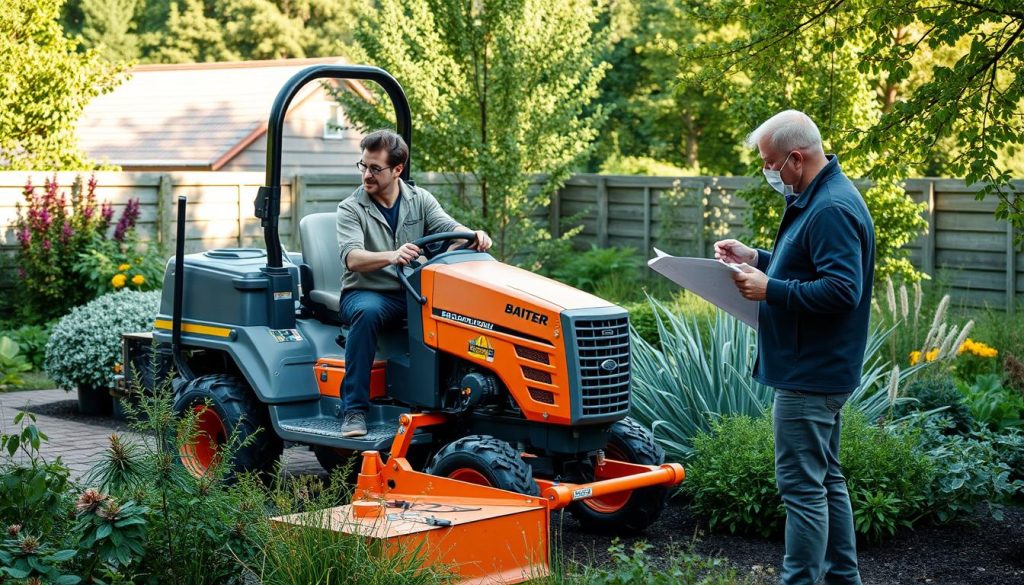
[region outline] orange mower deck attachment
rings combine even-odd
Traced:
[[[434,414],[406,414],[401,417],[390,455],[386,462],[377,451],[363,451],[361,468],[351,503],[324,511],[327,517],[315,516],[311,522],[313,527],[357,535],[381,543],[387,555],[415,555],[424,564],[443,568],[455,576],[458,583],[471,584],[519,583],[548,576],[550,572],[550,551],[549,547],[550,513],[580,500],[596,500],[614,506],[616,495],[645,487],[678,485],[686,475],[680,464],[647,466],[606,459],[600,467],[599,481],[585,484],[572,484],[538,480],[542,496],[536,497],[476,484],[468,475],[465,481],[415,471],[405,457],[415,429],[446,422],[446,416]],[[310,525],[310,516],[297,514],[274,519],[278,524]]]

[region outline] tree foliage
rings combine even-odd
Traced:
[[[80,36],[85,46],[98,48],[109,58],[117,60],[135,60],[152,63],[172,63],[335,56],[341,54],[344,42],[350,38],[353,8],[359,4],[353,0],[70,0],[64,8],[63,18],[66,29]]]
[[[413,112],[413,170],[443,171],[471,176],[474,184],[459,189],[464,221],[487,229],[495,241],[494,254],[503,259],[533,255],[550,243],[550,233],[531,216],[569,176],[592,145],[604,116],[602,108],[591,106],[608,65],[599,62],[606,45],[605,37],[593,31],[600,12],[591,0],[496,0],[485,2],[466,2],[458,0],[380,0],[374,10],[364,11],[356,28],[353,60],[381,66],[402,82]],[[355,125],[365,130],[389,124],[390,104],[386,98],[371,103],[344,93],[338,95]],[[532,183],[531,176],[541,176],[539,184]]]
[[[614,46],[606,59],[612,66],[603,82],[600,102],[609,111],[609,120],[595,153],[594,167],[606,172],[623,172],[634,166],[641,172],[646,165],[623,165],[621,160],[652,159],[663,161],[681,169],[682,174],[736,174],[747,170],[740,152],[742,145],[742,130],[729,106],[730,83],[715,87],[678,84],[676,80],[680,73],[679,52],[689,44],[701,42],[718,31],[705,31],[687,14],[680,0],[652,0],[641,2],[613,0],[610,4],[606,25]]]
[[[0,6],[0,129],[0,167],[16,170],[28,169],[51,170],[88,167],[89,163],[77,145],[75,126],[83,110],[91,99],[112,89],[118,82],[119,68],[105,62],[96,51],[78,52],[78,44],[65,36],[58,21],[61,0],[5,0]]]
[[[823,132],[836,150],[852,153],[856,169],[875,178],[901,178],[924,169],[965,177],[968,182],[986,182],[979,197],[994,193],[1000,198],[996,215],[1024,228],[1024,201],[1015,199],[1010,178],[1022,172],[1018,154],[1024,143],[1024,42],[1024,11],[1016,0],[956,0],[936,3],[902,0],[883,2],[832,0],[810,5],[792,0],[764,4],[733,0],[720,0],[710,5],[687,0],[690,17],[713,29],[735,29],[734,38],[687,49],[679,64],[684,71],[694,59],[706,68],[686,80],[692,85],[716,87],[725,80],[749,85],[750,91],[738,100],[751,105],[752,125],[783,106],[804,109],[823,124]],[[764,95],[758,100],[750,96],[751,91]]]

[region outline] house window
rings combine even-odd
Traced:
[[[346,138],[346,132],[349,128],[346,122],[343,109],[341,105],[337,103],[328,104],[327,116],[324,124],[323,139],[328,140],[341,140]]]

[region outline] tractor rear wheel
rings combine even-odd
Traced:
[[[539,487],[533,479],[532,469],[508,443],[493,437],[484,435],[471,435],[457,440],[447,445],[436,454],[425,472],[430,474],[533,496],[539,496]]]
[[[346,475],[346,480],[350,483],[354,484],[360,470],[361,458],[359,452],[346,449],[341,449],[320,445],[314,445],[313,450],[317,460],[323,469],[329,473],[333,473],[335,469],[344,469],[346,465],[350,466]]]
[[[266,407],[259,401],[246,382],[230,375],[215,374],[199,377],[189,382],[175,398],[174,410],[179,417],[191,412],[196,416],[196,436],[178,447],[178,455],[183,466],[194,476],[200,477],[209,473],[211,468],[218,464],[229,439],[234,432],[241,446],[235,450],[231,461],[227,462],[227,477],[231,478],[239,473],[254,472],[264,477],[271,473],[283,450],[283,442],[273,431]]]
[[[659,517],[667,502],[668,489],[659,485],[636,490],[588,499],[572,504],[569,508],[570,513],[587,529],[599,531],[623,531],[638,532],[643,530]],[[606,458],[644,465],[661,465],[665,458],[663,449],[655,443],[653,436],[648,430],[631,419],[627,418],[613,424],[609,430],[609,439],[604,451]],[[597,471],[593,480],[603,479]]]

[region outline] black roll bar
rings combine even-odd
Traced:
[[[353,79],[374,81],[382,87],[390,98],[395,111],[397,131],[404,139],[410,150],[410,157],[401,174],[402,179],[408,181],[411,167],[411,110],[402,87],[389,73],[377,67],[356,65],[317,65],[303,69],[288,80],[279,92],[272,106],[267,132],[266,184],[260,188],[255,201],[255,216],[261,218],[268,258],[267,268],[282,268],[282,248],[278,230],[281,193],[281,166],[284,122],[290,103],[304,85],[316,79]]]

